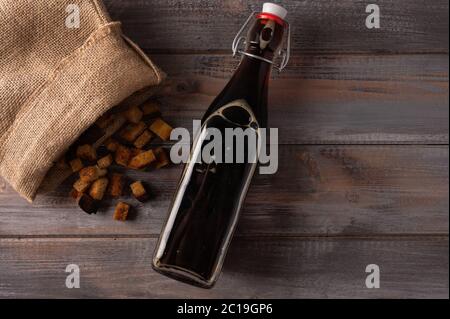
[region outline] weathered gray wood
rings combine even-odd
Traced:
[[[385,0],[377,1],[381,12],[381,29],[366,29],[365,20],[368,15],[365,11],[367,4],[356,0],[346,0],[336,1],[320,0],[312,1],[291,0],[281,2],[289,11],[288,19],[293,27],[292,35],[294,51],[299,53],[314,52],[448,52],[448,0],[407,0],[395,1]],[[208,1],[194,0],[179,0],[175,1],[155,0],[127,1],[117,0],[106,0],[105,2],[113,18],[122,21],[126,33],[140,45],[149,51],[178,52],[182,51],[221,50],[229,50],[235,34],[252,10],[260,10],[263,2],[254,0],[249,1],[217,0]]]
[[[285,1],[293,28],[293,56],[288,68],[271,83],[270,125],[280,129],[280,143],[285,144],[442,144],[438,146],[401,146],[287,145],[280,148],[280,167],[278,175],[257,177],[250,191],[223,274],[216,288],[210,291],[201,290],[164,278],[151,270],[150,259],[182,167],[146,173],[129,172],[130,178],[148,180],[156,194],[154,199],[143,206],[128,198],[124,198],[137,207],[130,221],[122,223],[112,221],[112,207],[107,207],[96,216],[88,216],[78,210],[68,195],[70,184],[66,183],[58,190],[37,200],[31,207],[0,179],[0,297],[187,297],[361,298],[448,298],[448,210],[448,0],[424,0],[376,1],[382,10],[381,30],[365,29],[365,3],[356,0],[328,1]],[[260,7],[260,1],[141,0],[137,1],[105,0],[113,18],[122,20],[125,32],[148,52],[171,77],[162,99],[164,116],[174,125],[190,127],[192,118],[199,118],[238,64],[228,54],[235,33],[250,11]],[[65,288],[65,268],[70,262],[81,266],[81,290]],[[365,289],[365,266],[372,263],[381,266],[381,289]]]
[[[371,81],[401,82],[426,83],[439,84],[442,86],[449,78],[448,73],[449,61],[448,54],[382,54],[378,55],[368,54],[316,54],[312,55],[293,56],[285,70],[281,73],[274,70],[272,74],[274,79],[298,79]],[[234,57],[230,54],[178,54],[174,55],[164,54],[151,54],[152,59],[171,77],[183,78],[188,79],[193,76],[203,76],[228,80],[239,64],[240,57]]]
[[[390,83],[382,82],[311,80],[280,80],[272,83],[269,101],[269,123],[270,127],[279,129],[279,143],[284,144],[448,144],[448,87],[408,83]],[[225,85],[225,81],[206,78],[196,78],[189,83],[195,86],[196,93],[174,96],[163,98],[164,115],[174,126],[192,128],[192,119],[200,119],[213,99]]]
[[[269,113],[270,125],[279,129],[280,142],[287,144],[358,144],[377,143],[386,144],[405,143],[448,144],[448,55],[369,56],[353,55],[351,56],[321,56],[294,60],[291,69],[272,82],[270,89]],[[192,118],[200,118],[212,100],[222,90],[236,63],[231,58],[222,56],[204,56],[182,55],[180,56],[155,56],[156,60],[168,73],[178,94],[163,98],[165,116],[177,126],[192,127]]]
[[[448,237],[432,237],[415,239],[402,238],[392,239],[314,239],[282,238],[240,238],[233,241],[222,275],[214,289],[204,290],[176,282],[154,272],[151,268],[151,260],[156,239],[152,238],[84,239],[69,239],[65,238],[24,240],[0,239],[0,297],[77,298],[97,297],[120,298],[130,297],[143,298],[169,297],[190,298],[381,298],[448,298]],[[369,289],[365,288],[366,268],[368,264],[377,264],[381,271],[381,289]],[[65,284],[66,276],[65,269],[68,264],[77,264],[80,268],[80,289],[66,289]]]
[[[277,175],[257,176],[249,192],[238,229],[238,235],[266,234],[293,235],[318,235],[435,234],[448,233],[449,210],[448,193],[448,146],[282,146],[280,150],[280,163]],[[70,183],[66,183],[63,187],[47,196],[38,198],[31,207],[3,182],[0,183],[0,236],[55,235],[154,235],[159,234],[179,177],[181,166],[152,172],[127,172],[131,179],[148,181],[156,195],[154,199],[143,205],[130,198],[125,199],[137,207],[134,219],[123,224],[112,220],[113,200],[105,200],[110,207],[94,216],[85,215],[76,206],[73,199],[69,198]]]

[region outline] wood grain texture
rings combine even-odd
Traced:
[[[258,175],[254,180],[245,203],[238,229],[238,236],[265,234],[306,236],[310,235],[331,236],[407,234],[448,234],[448,186],[448,146],[282,146],[280,150],[280,163],[277,175]],[[131,180],[144,180],[150,184],[155,195],[154,199],[144,205],[130,198],[125,198],[136,207],[133,219],[126,223],[119,223],[112,220],[113,207],[106,208],[95,216],[89,216],[81,212],[69,195],[70,183],[66,183],[57,191],[47,196],[38,197],[32,208],[2,181],[0,191],[0,236],[37,236],[50,235],[54,236],[101,235],[158,235],[167,214],[169,204],[182,169],[174,166],[168,169],[145,173],[139,172],[127,172]]]
[[[364,81],[397,82],[410,82],[435,84],[448,82],[448,74],[449,60],[447,54],[383,54],[379,55],[365,54],[314,54],[315,55],[292,56],[288,65],[282,72],[273,71],[272,76],[274,80],[285,79],[301,79],[334,80],[341,81],[345,80]],[[188,79],[193,76],[203,76],[218,79],[228,80],[236,69],[240,61],[240,57],[233,57],[229,54],[178,54],[174,55],[166,54],[150,54],[153,60],[165,70],[171,77],[184,78]]]
[[[141,298],[448,298],[449,163],[448,0],[377,0],[381,10],[381,29],[368,30],[365,25],[367,3],[356,0],[283,0],[289,12],[289,20],[293,26],[292,59],[284,73],[274,74],[270,89],[270,126],[279,128],[280,162],[278,174],[255,177],[251,188],[220,280],[213,290],[202,290],[166,278],[151,270],[151,257],[181,171],[180,165],[154,172],[127,172],[129,179],[149,181],[154,198],[144,205],[125,197],[135,208],[128,223],[112,221],[113,201],[106,201],[107,205],[94,217],[82,213],[68,195],[71,184],[69,180],[56,191],[41,197],[31,206],[0,178],[0,298],[72,298],[76,297]],[[249,13],[260,8],[261,1],[203,0],[104,0],[113,18],[122,21],[125,33],[142,47],[170,77],[160,97],[164,116],[174,126],[191,127],[193,118],[199,118],[224,85],[240,61],[229,56],[232,39]],[[381,267],[381,289],[365,289],[365,267],[373,262]],[[72,262],[81,266],[81,289],[65,289],[66,266]]]
[[[295,60],[289,70],[272,81],[270,89],[269,108],[270,127],[279,128],[279,139],[281,144],[448,144],[449,118],[448,97],[448,55],[431,55],[369,56],[353,55],[351,56],[327,56],[311,57]],[[163,98],[164,114],[176,126],[191,127],[193,118],[199,119],[217,94],[221,91],[237,62],[226,56],[198,56],[190,55],[162,56],[156,55],[155,59],[168,73],[172,80],[173,92],[178,93]]]
[[[151,269],[151,260],[156,240],[152,238],[84,239],[44,239],[24,240],[0,239],[0,297],[77,298],[101,297],[116,298],[290,298],[448,298],[448,238],[438,237],[419,239],[365,239],[345,240],[327,239],[263,238],[236,238],[232,244],[221,276],[215,288],[209,291],[182,284],[158,274]],[[365,284],[366,275],[365,270],[368,264],[377,264],[381,271],[381,289],[366,289]],[[66,265],[74,263],[80,266],[80,289],[66,289]]]
[[[397,1],[383,0],[376,1],[381,10],[381,28],[368,30],[365,25],[367,3],[356,0],[329,1],[325,0],[306,1],[302,0],[291,0],[281,2],[289,11],[288,20],[293,26],[293,51],[301,54],[312,52],[448,52],[448,0],[401,0]],[[149,52],[160,51],[168,52],[193,51],[228,51],[235,35],[252,10],[261,10],[262,1],[253,0],[248,1],[220,0],[179,0],[175,1],[155,0],[125,1],[119,0],[105,0],[112,17],[123,22],[125,31],[128,35]]]

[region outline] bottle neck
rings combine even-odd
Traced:
[[[264,88],[267,89],[269,80],[271,75],[272,68],[272,64],[264,60],[258,59],[258,55],[253,56],[243,55],[241,61],[230,82],[235,78],[241,78],[242,84],[246,84],[252,87]],[[253,52],[247,52],[251,54]]]
[[[260,127],[267,127],[267,110],[268,86],[272,68],[272,63],[275,53],[279,48],[283,39],[284,27],[275,21],[270,19],[263,19],[259,18],[250,29],[247,35],[246,46],[242,59],[237,69],[231,79],[223,90],[213,102],[204,117],[205,119],[216,110],[224,105],[239,99],[244,99],[252,109],[259,123]]]
[[[246,99],[248,103],[251,107],[261,127],[267,127],[267,114],[268,96],[269,84],[272,68],[272,64],[254,57],[243,55],[243,56],[238,68],[235,73],[236,80],[234,85],[238,86],[241,85]],[[248,76],[239,76],[242,74],[246,74]],[[254,54],[251,50],[249,53]]]

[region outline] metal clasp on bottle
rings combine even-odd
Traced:
[[[244,55],[249,56],[253,58],[261,60],[271,64],[280,72],[286,67],[288,63],[290,58],[291,44],[291,34],[290,27],[289,23],[285,22],[287,30],[286,34],[283,38],[281,48],[278,52],[278,56],[282,59],[279,65],[277,65],[272,61],[256,55],[251,54],[239,49],[241,43],[242,41],[245,46],[246,42],[246,37],[242,35],[252,20],[255,19],[258,12],[254,11],[250,15],[240,29],[236,35],[233,41],[232,46],[233,56],[236,56],[238,53]]]

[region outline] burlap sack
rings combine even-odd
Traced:
[[[78,137],[107,110],[121,102],[134,93],[159,84],[164,77],[157,67],[130,41],[121,34],[120,23],[111,21],[100,1],[94,0],[0,0],[0,174],[27,200],[32,201],[46,174],[53,164]],[[81,18],[79,28],[67,23],[67,17],[75,11],[66,10],[69,4],[78,6]]]

